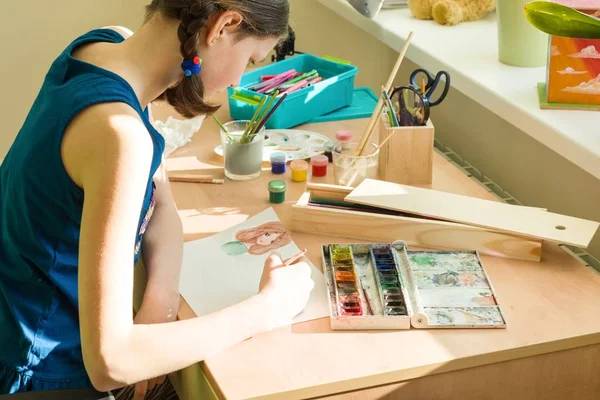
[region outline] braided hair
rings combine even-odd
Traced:
[[[249,36],[255,37],[260,39],[272,37],[283,37],[288,33],[289,5],[288,0],[153,0],[146,8],[146,20],[159,11],[165,17],[179,21],[178,36],[180,43],[180,51],[184,60],[193,58],[198,55],[198,47],[200,43],[200,32],[214,16],[218,16],[226,11],[236,11],[242,16],[243,20],[240,25],[240,31],[236,40],[241,40]],[[218,110],[219,106],[208,104],[204,99],[204,88],[200,75],[194,75],[184,79],[175,86],[166,90],[159,98],[166,101],[175,108],[178,113],[187,118],[191,118],[203,114],[212,114]]]

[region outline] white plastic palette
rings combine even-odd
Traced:
[[[287,157],[287,161],[291,161],[301,159],[308,159],[315,155],[324,154],[323,144],[331,140],[324,135],[314,132],[302,130],[290,129],[274,129],[272,130],[266,130],[265,144],[263,154],[263,162],[269,162],[271,153],[276,151],[280,151],[285,153]],[[223,150],[222,146],[218,146],[214,150],[217,155],[223,156]]]

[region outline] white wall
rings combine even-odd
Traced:
[[[143,22],[145,0],[0,0],[0,52],[2,59],[0,66],[0,86],[3,90],[0,102],[3,118],[2,122],[3,126],[0,138],[0,160],[5,156],[24,120],[38,92],[48,68],[56,57],[73,39],[89,30],[109,25],[123,25],[135,29]]]

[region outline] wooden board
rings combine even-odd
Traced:
[[[373,242],[404,240],[410,246],[444,250],[476,250],[482,254],[515,259],[533,261],[541,261],[541,241],[537,240],[471,226],[442,221],[429,220],[333,209],[321,208],[308,205],[311,193],[306,192],[292,208],[292,231],[361,240]]]
[[[403,212],[433,218],[486,228],[493,230],[586,248],[596,232],[600,224],[595,222],[557,214],[466,196],[386,182],[369,179],[362,182],[345,200],[349,202]]]

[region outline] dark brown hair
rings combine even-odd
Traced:
[[[190,59],[198,55],[198,48],[200,40],[200,31],[212,19],[217,17],[226,11],[236,11],[244,18],[240,25],[239,34],[236,40],[241,40],[249,36],[262,39],[271,37],[282,38],[288,33],[289,13],[289,5],[288,0],[153,0],[146,8],[146,20],[150,19],[155,13],[159,12],[165,17],[179,21],[178,37],[181,43],[180,51],[184,59]],[[168,89],[158,98],[168,101],[183,117],[190,118],[203,114],[212,114],[220,108],[204,101],[204,87],[199,74],[183,79],[177,85]]]

